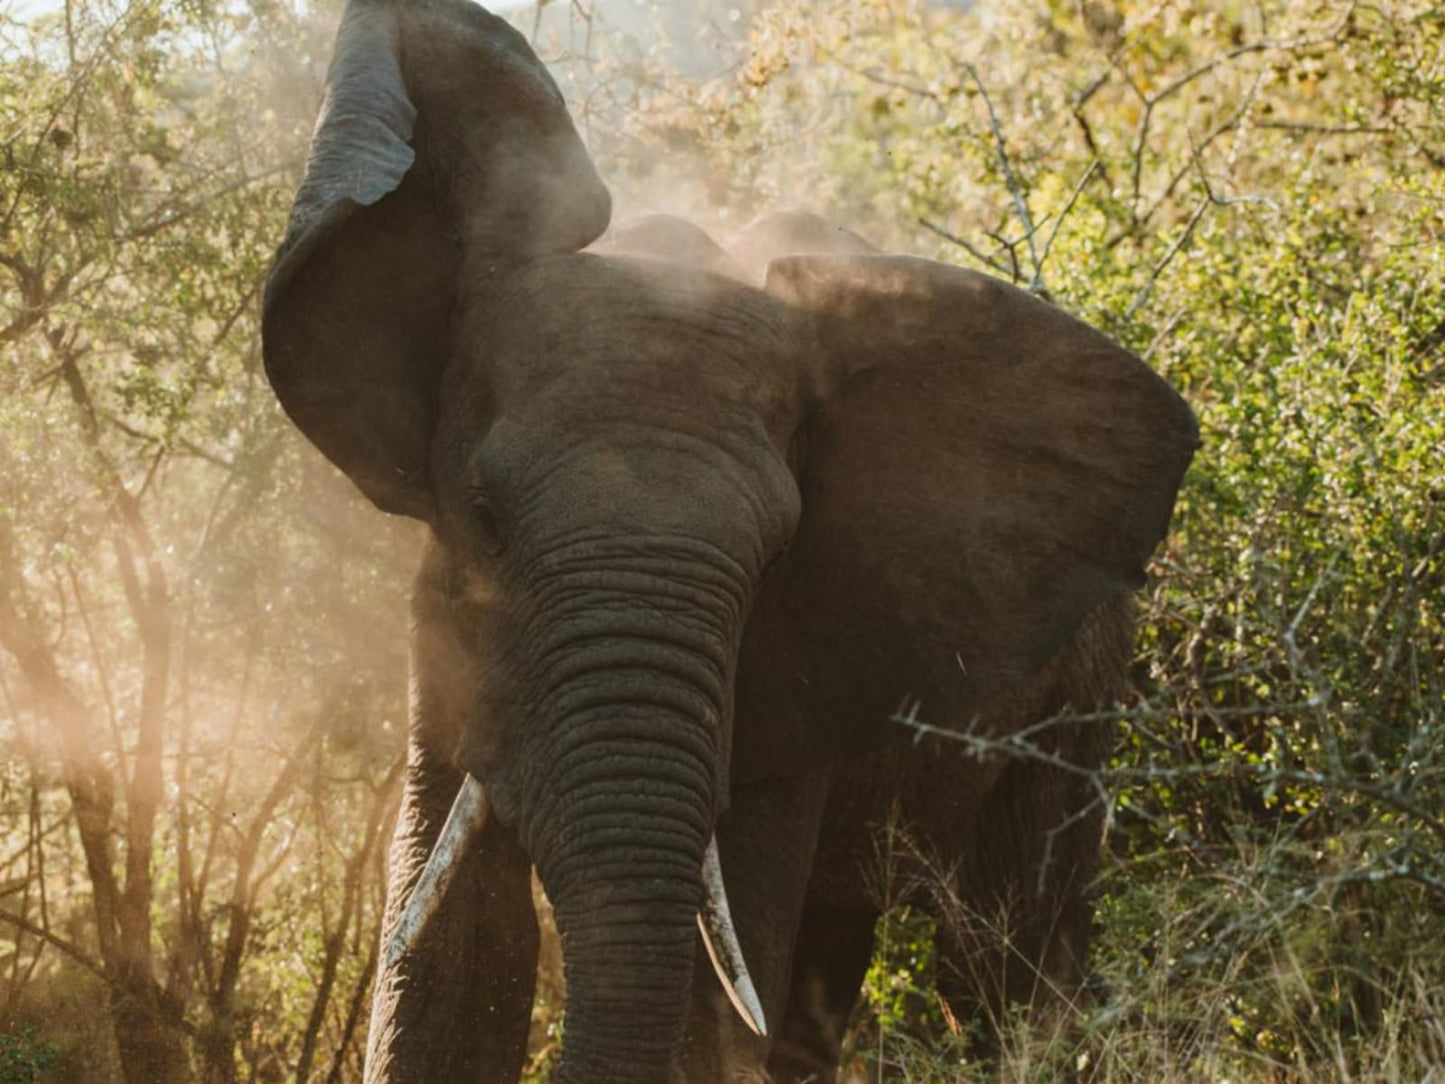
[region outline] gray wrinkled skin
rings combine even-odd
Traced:
[[[918,744],[889,717],[913,705],[928,722],[996,736],[1118,694],[1130,654],[1129,594],[1163,533],[1197,434],[1187,406],[1137,359],[1048,304],[980,274],[878,252],[855,234],[804,214],[765,219],[725,251],[694,226],[655,216],[581,252],[606,229],[611,203],[547,73],[512,28],[463,0],[348,0],[312,161],[267,290],[263,329],[267,372],[287,413],[380,508],[426,521],[432,540],[414,592],[412,724],[406,786],[392,851],[388,928],[397,922],[467,771],[483,783],[492,812],[425,933],[378,974],[367,1060],[368,1081],[517,1080],[525,1056],[538,946],[529,879],[534,869],[556,912],[568,989],[560,1081],[714,1081],[765,1068],[775,1080],[832,1079],[843,1025],[866,968],[884,882],[909,884],[918,905],[937,909],[940,879],[1011,939],[1007,952],[984,925],[943,929],[938,988],[960,1021],[1079,987],[1102,811],[1076,771],[1103,763],[1111,736],[1101,724],[1049,727],[1036,739],[1051,761],[980,760],[945,742]],[[696,930],[704,849],[715,832],[740,944],[770,1028],[766,1038],[748,1032],[714,979]],[[877,830],[887,823],[911,841],[883,871]]]

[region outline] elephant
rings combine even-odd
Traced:
[[[1121,691],[1132,651],[1131,597],[1164,534],[1199,431],[1186,403],[1138,358],[1053,305],[988,275],[880,250],[807,214],[767,218],[727,251],[696,226],[662,217],[607,235],[612,202],[554,82],[520,33],[469,0],[347,0],[305,173],[264,292],[264,366],[281,405],[303,434],[382,511],[422,521],[428,540],[411,599],[411,724],[367,1053],[367,1081],[517,1080],[525,1059],[540,937],[531,895],[534,872],[555,913],[567,988],[558,1081],[831,1080],[844,1024],[873,951],[880,825],[901,827],[963,901],[1010,924],[1004,948],[973,928],[940,929],[938,989],[960,1020],[1011,1002],[1042,1005],[1082,983],[1103,812],[1087,775],[1107,758],[1112,732],[1097,716]],[[898,714],[997,740],[1027,731],[1039,757],[990,756],[945,738],[918,742]],[[1046,727],[1070,707],[1086,718]]]

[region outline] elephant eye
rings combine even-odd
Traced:
[[[506,541],[499,517],[491,504],[484,499],[477,497],[471,501],[471,522],[479,544],[490,557],[498,557],[506,547]]]

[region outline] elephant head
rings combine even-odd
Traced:
[[[837,641],[843,650],[949,606],[967,608],[974,630],[965,641],[925,648],[967,665],[962,705],[1029,680],[1093,609],[1140,582],[1142,565],[1162,535],[1196,435],[1188,408],[1140,362],[1058,310],[988,278],[921,261],[866,254],[775,259],[764,290],[698,267],[635,256],[578,252],[607,226],[610,203],[547,72],[511,27],[464,0],[348,0],[306,176],[267,288],[263,327],[267,374],[296,425],[382,509],[425,520],[433,536],[418,665],[445,672],[447,710],[459,721],[454,759],[469,777],[425,880],[444,881],[448,858],[487,812],[515,828],[555,908],[569,989],[562,1080],[663,1080],[683,1029],[699,911],[711,917],[712,948],[742,1009],[762,1025],[729,932],[710,840],[734,778],[767,774],[780,754],[798,764],[880,744],[887,714],[819,736],[801,684],[769,719],[735,720],[743,645],[761,621],[778,631],[753,667],[759,682]],[[870,671],[867,650],[860,664],[839,655],[819,704],[893,696],[898,675]]]

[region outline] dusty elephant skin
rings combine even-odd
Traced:
[[[888,718],[907,701],[931,722],[1007,734],[1061,709],[1098,706],[1118,691],[1130,649],[1128,597],[1163,532],[1198,435],[1188,407],[1138,360],[1052,306],[980,274],[875,251],[857,236],[797,214],[762,223],[728,254],[687,224],[656,218],[581,252],[607,228],[611,203],[544,68],[507,24],[462,0],[348,0],[310,163],[265,295],[264,342],[268,376],[297,426],[383,510],[425,520],[433,538],[413,596],[413,725],[405,795],[393,848],[388,930],[397,928],[464,778],[480,780],[486,826],[464,845],[437,909],[378,975],[367,1064],[369,1081],[516,1080],[524,1058],[538,940],[528,881],[534,867],[557,913],[568,989],[561,1081],[716,1081],[764,1067],[778,1080],[831,1078],[840,1030],[872,950],[876,826],[892,817],[958,879],[959,893],[982,914],[1006,914],[1013,951],[954,927],[941,947],[940,988],[958,1016],[1078,984],[1100,826],[1083,783],[1056,764],[977,760],[940,741],[917,746]],[[704,853],[715,836],[735,930],[768,1034],[754,1037],[724,997],[697,932]],[[1040,739],[1059,762],[1097,766],[1110,746],[1106,727],[1074,724]]]

